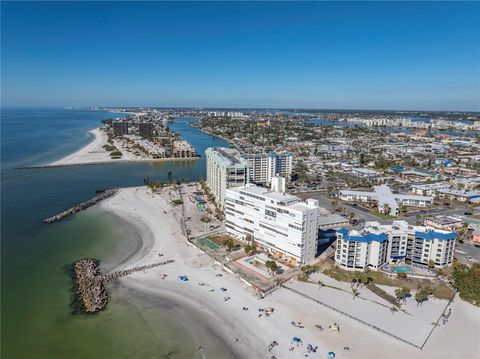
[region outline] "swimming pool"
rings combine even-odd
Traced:
[[[406,266],[398,266],[396,267],[392,267],[391,270],[396,273],[399,272],[410,272],[413,270],[410,267]]]

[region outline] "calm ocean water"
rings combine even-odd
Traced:
[[[187,327],[178,321],[180,310],[146,298],[122,297],[115,289],[111,289],[112,300],[106,311],[94,316],[72,315],[70,305],[72,281],[67,266],[83,257],[94,257],[107,262],[133,246],[136,234],[123,225],[117,218],[94,208],[52,225],[43,225],[42,220],[47,217],[93,196],[96,189],[123,186],[142,185],[145,177],[157,180],[166,180],[169,171],[177,178],[197,179],[204,173],[205,161],[164,163],[160,164],[126,164],[43,169],[20,170],[15,167],[46,163],[60,158],[79,149],[92,139],[86,131],[100,125],[100,120],[120,116],[109,112],[55,109],[1,109],[1,152],[2,166],[1,189],[1,353],[4,358],[150,358],[165,357],[167,352],[174,352],[177,358],[196,357],[193,327],[202,330],[202,323],[194,323]],[[180,119],[169,125],[171,129],[180,132],[202,154],[207,147],[225,145],[224,141],[206,135],[187,125],[192,119]],[[213,334],[209,340],[220,358],[229,356],[228,350]],[[190,320],[188,313],[184,313],[184,322]]]

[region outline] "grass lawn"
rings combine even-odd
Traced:
[[[223,241],[226,239],[230,238],[234,241],[234,245],[240,244],[241,242],[230,236],[226,235],[217,235],[213,236],[210,236],[209,239],[221,247],[223,246]]]
[[[450,300],[453,296],[454,294],[451,289],[444,285],[445,284],[440,284],[433,289],[433,296],[439,299],[443,299]]]
[[[452,290],[443,284],[436,284],[436,283],[425,279],[389,277],[389,276],[381,272],[374,271],[370,271],[369,275],[372,279],[373,283],[377,285],[383,285],[400,288],[405,287],[414,291],[423,286],[428,286],[432,288],[434,297],[441,299],[445,299],[449,300],[454,294]],[[347,271],[337,267],[330,260],[330,263],[324,262],[322,273],[334,279],[339,281],[351,283],[353,278],[353,271]],[[385,294],[389,297],[377,293],[380,296],[390,302],[392,297],[386,293]],[[374,288],[372,291],[376,292]],[[390,300],[386,298],[391,297]]]
[[[396,216],[386,215],[380,212],[376,209],[371,211],[370,210],[370,215],[371,214],[382,219],[389,220],[397,219],[400,218]]]

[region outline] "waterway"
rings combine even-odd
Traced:
[[[113,187],[143,185],[143,178],[165,181],[170,171],[174,178],[188,178],[194,180],[204,176],[205,160],[148,164],[143,163],[22,170],[15,167],[48,163],[77,150],[92,140],[87,131],[101,125],[100,120],[122,116],[111,112],[53,109],[9,109],[1,109],[1,285],[1,356],[5,358],[150,358],[166,357],[168,353],[174,353],[176,358],[202,357],[195,347],[200,337],[206,347],[213,348],[211,358],[232,357],[229,349],[204,324],[196,315],[172,303],[145,297],[140,298],[117,287],[111,289],[111,300],[106,311],[94,316],[72,314],[70,304],[72,283],[68,268],[71,263],[85,257],[99,258],[107,267],[136,249],[140,240],[137,233],[114,216],[93,208],[55,224],[45,225],[41,220],[93,196],[96,189]],[[196,119],[178,119],[170,124],[170,129],[180,132],[202,155],[208,146],[229,146],[224,141],[202,133],[186,123]]]

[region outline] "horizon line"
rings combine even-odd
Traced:
[[[349,108],[326,108],[304,107],[223,107],[201,106],[154,106],[138,105],[134,106],[116,105],[101,105],[78,106],[68,105],[4,105],[0,105],[0,109],[13,108],[21,109],[22,108],[37,108],[41,109],[52,108],[75,109],[92,109],[96,108],[101,109],[116,109],[120,108],[143,109],[184,109],[207,110],[290,110],[299,111],[303,110],[312,111],[344,111],[375,112],[408,112],[447,113],[465,113],[480,114],[480,110],[429,110],[397,109]]]

